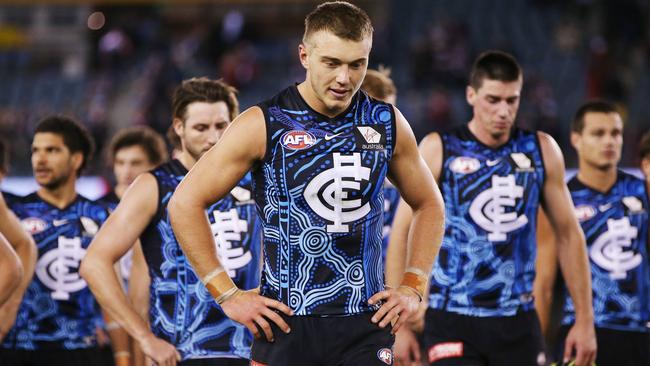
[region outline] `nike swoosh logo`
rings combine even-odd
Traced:
[[[342,134],[343,133],[340,133],[332,135],[326,134],[325,136],[325,140],[328,141]]]
[[[497,159],[493,160],[488,160],[486,161],[486,165],[491,167],[492,166],[496,165],[497,164],[502,160],[500,159]]]
[[[612,204],[610,203],[608,204],[600,205],[599,208],[600,211],[603,212],[611,208]]]
[[[60,226],[65,224],[69,221],[66,219],[62,219],[64,220],[53,220],[53,225],[56,226]]]

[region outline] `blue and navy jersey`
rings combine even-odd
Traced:
[[[110,191],[100,198],[97,201],[104,204],[110,212],[114,211],[120,201],[119,197],[116,194],[114,190],[110,190]]]
[[[543,185],[544,169],[539,141],[535,133],[513,128],[510,138],[505,144],[497,148],[491,148],[483,144],[472,134],[466,124],[440,136],[443,146],[443,165],[439,183],[445,202],[446,226],[441,248],[432,273],[430,292],[430,307],[472,316],[513,316],[520,310],[526,311],[533,309],[532,287],[535,274],[536,240],[536,218]]]
[[[127,288],[131,270],[132,262],[133,249],[129,249],[129,251],[120,258],[119,262],[120,275],[121,275],[124,287]],[[106,194],[97,200],[99,202],[105,205],[110,214],[116,209],[116,208],[120,201],[120,200],[113,189]]]
[[[591,267],[595,326],[619,330],[649,332],[648,323],[650,319],[650,264],[648,254],[648,244],[649,206],[646,182],[619,170],[616,182],[607,192],[599,192],[584,185],[576,176],[571,179],[568,184],[575,208],[576,215],[585,235]],[[567,295],[564,310],[563,324],[571,324],[576,320],[572,300]]]
[[[9,202],[9,207],[21,221],[23,226],[33,237],[38,249],[38,257],[32,282],[27,289],[19,309],[15,325],[4,340],[2,347],[27,350],[62,349],[72,350],[97,346],[95,335],[95,326],[102,323],[101,311],[85,281],[81,278],[78,272],[80,264],[92,239],[108,216],[104,206],[78,195],[75,200],[63,209],[59,209],[40,198],[35,192],[25,197],[20,198],[14,197]]]
[[[22,198],[22,196],[18,195],[5,191],[0,191],[8,207],[9,205],[10,207],[11,203],[12,203]]]
[[[150,324],[155,335],[176,346],[183,359],[210,358],[250,358],[252,335],[244,326],[229,319],[213,299],[194,271],[181,249],[172,230],[167,209],[168,202],[177,186],[187,173],[186,168],[176,159],[160,166],[151,172],[157,181],[159,196],[157,213],[140,237],[142,247],[151,278],[150,297]],[[251,184],[249,174],[229,194],[206,211],[215,239],[219,259],[239,288],[252,289],[259,285],[260,269],[260,247],[262,231],[256,208],[251,197]]]
[[[392,106],[372,99],[361,91],[354,96],[349,107],[338,116],[331,118],[313,111],[303,99],[294,85],[258,106],[263,110],[266,122],[267,148],[263,161],[253,170],[254,195],[264,226],[264,266],[260,291],[263,295],[285,303],[298,315],[350,315],[377,309],[366,302],[374,293],[383,290],[382,237],[384,201],[383,186],[395,143],[395,118]]]
[[[384,184],[383,195],[384,193],[384,222],[382,236],[383,234],[382,250],[384,262],[385,262],[386,255],[389,242],[392,225],[400,199],[400,194],[397,188],[387,179]]]

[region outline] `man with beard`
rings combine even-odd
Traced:
[[[31,159],[34,176],[40,187],[35,193],[10,201],[10,207],[35,240],[38,250],[38,258],[34,277],[23,297],[14,325],[4,339],[0,351],[0,357],[7,365],[102,365],[111,363],[111,358],[106,358],[98,351],[95,327],[101,320],[101,312],[85,282],[78,274],[79,265],[93,236],[106,219],[107,213],[103,205],[91,201],[76,192],[75,185],[92,152],[93,142],[87,131],[72,119],[60,116],[53,116],[44,119],[37,125],[33,139]]]
[[[176,90],[172,98],[173,127],[181,142],[181,153],[178,157],[137,178],[128,190],[95,239],[82,265],[81,272],[102,305],[106,307],[117,322],[138,342],[145,355],[160,365],[196,365],[248,365],[252,335],[242,326],[227,318],[221,309],[212,299],[181,251],[169,222],[167,205],[174,190],[200,157],[217,142],[230,122],[239,112],[234,88],[222,82],[205,78],[195,78],[183,82]],[[209,217],[211,224],[211,238],[219,248],[229,276],[242,287],[249,289],[257,287],[259,282],[259,247],[261,228],[255,208],[250,199],[250,179],[244,178],[223,199],[212,203],[203,214]],[[113,264],[127,252],[138,238],[151,276],[150,327],[127,300],[113,269]]]

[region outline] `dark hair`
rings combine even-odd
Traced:
[[[390,70],[380,68],[380,70],[368,69],[365,77],[360,88],[367,92],[371,97],[384,101],[389,95],[395,95],[397,91],[394,83],[390,76]]]
[[[137,145],[143,149],[150,163],[157,166],[167,160],[167,149],[163,137],[151,128],[146,126],[137,126],[123,129],[117,132],[112,139],[108,148],[108,161],[113,166],[115,157],[119,150]]]
[[[373,31],[371,20],[365,11],[355,5],[342,1],[335,1],[333,2],[326,2],[319,5],[305,18],[305,28],[303,38],[303,43],[306,43],[308,38],[313,34],[319,31],[325,30],[330,32],[342,39],[359,42],[367,37],[372,37]]]
[[[233,87],[220,80],[215,80],[204,77],[199,78],[193,78],[183,81],[181,85],[175,89],[172,99],[172,105],[173,117],[185,121],[186,117],[187,106],[192,103],[197,102],[215,103],[222,101],[226,103],[232,121],[239,113],[239,104],[236,96],[237,90]]]
[[[496,50],[489,50],[480,54],[473,64],[470,76],[470,84],[476,91],[481,87],[484,79],[494,80],[504,82],[513,82],[518,80],[522,75],[521,67],[513,56],[504,52]]]
[[[61,136],[65,145],[71,153],[81,152],[83,156],[83,161],[77,172],[78,177],[87,164],[94,151],[94,141],[91,135],[85,127],[75,120],[66,116],[56,115],[54,116],[49,116],[41,120],[36,127],[34,134],[43,133],[52,133]]]
[[[575,114],[570,127],[572,132],[581,133],[584,128],[585,123],[584,118],[588,113],[618,113],[617,109],[612,103],[602,100],[593,100],[584,103],[580,106]]]
[[[5,140],[1,138],[0,139],[0,174],[7,174],[9,170],[9,148]]]
[[[642,159],[646,158],[650,158],[650,131],[649,131],[645,133],[644,133],[640,141],[639,146],[639,157]]]

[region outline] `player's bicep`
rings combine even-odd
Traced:
[[[403,200],[413,208],[415,208],[426,202],[432,195],[436,195],[437,186],[426,163],[422,158],[418,150],[415,138],[411,129],[407,122],[396,108],[396,120],[397,140],[394,153],[389,166],[389,177],[394,184],[398,189]]]
[[[157,211],[158,205],[158,187],[155,177],[148,173],[140,175],[127,190],[116,208],[99,230],[92,242],[87,255],[99,258],[108,258],[113,263],[120,259],[133,245],[147,226]]]
[[[421,142],[419,146],[419,150],[422,157],[433,176],[436,181],[438,181],[442,170],[442,141],[440,135],[437,133],[429,133]]]
[[[543,196],[542,205],[545,214],[558,239],[565,237],[568,232],[573,229],[577,222],[574,215],[574,210],[570,194],[566,185],[564,175],[565,167],[562,154],[559,147],[555,141],[546,134],[540,133],[540,142],[544,158],[544,162],[546,177],[543,188]]]
[[[266,131],[263,112],[257,107],[253,107],[244,112],[232,122],[217,144],[202,156],[179,185],[174,200],[194,202],[203,206],[207,206],[218,199],[226,195],[251,168],[256,162],[263,158],[266,151]]]

